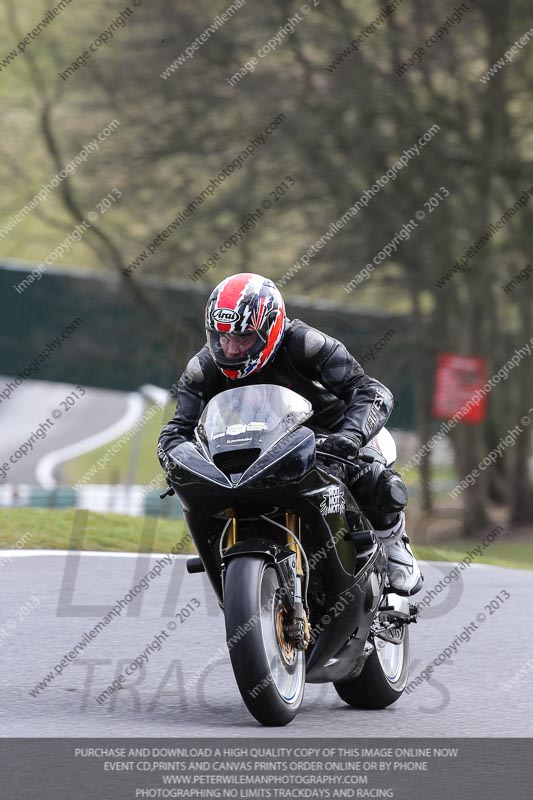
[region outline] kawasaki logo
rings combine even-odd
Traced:
[[[230,309],[216,309],[212,314],[212,318],[214,322],[231,323],[237,321],[239,317],[238,313]]]

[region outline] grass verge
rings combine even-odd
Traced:
[[[482,551],[481,555],[474,558],[472,563],[479,564],[489,564],[497,566],[525,569],[533,569],[533,543],[519,540],[508,539],[503,541],[495,541]],[[413,551],[418,559],[428,561],[448,561],[457,563],[463,560],[469,551],[475,548],[479,544],[477,541],[461,539],[443,543],[435,542],[433,546],[429,547],[413,545]]]
[[[184,521],[152,517],[147,518],[107,513],[81,512],[74,509],[56,510],[30,508],[0,509],[0,549],[19,547],[25,549],[74,549],[72,538],[76,513],[85,515],[85,529],[81,544],[81,550],[138,552],[143,530],[147,533],[142,552],[166,553],[188,535]],[[482,551],[482,555],[475,558],[474,563],[526,569],[533,569],[533,542],[507,537],[499,541],[495,541]],[[456,539],[451,541],[433,543],[431,547],[412,545],[417,558],[424,560],[458,562],[464,559],[468,551],[476,547],[477,541]],[[182,553],[195,553],[194,545],[186,541]],[[154,542],[150,545],[152,530]]]
[[[79,514],[81,519],[85,518],[85,530],[79,549],[88,550],[131,552],[138,552],[143,530],[145,530],[143,552],[168,553],[174,545],[186,537],[187,531],[184,521],[153,517],[147,518],[108,513],[85,512],[74,509],[54,510],[32,508],[0,509],[0,549],[19,547],[23,549],[75,549],[72,541],[75,515]],[[194,546],[188,540],[181,552],[188,553],[195,552]],[[153,531],[153,543],[149,543]]]

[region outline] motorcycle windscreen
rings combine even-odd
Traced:
[[[243,387],[239,387],[222,392],[209,401],[199,421],[198,428],[206,442],[212,457],[229,449],[257,449],[264,453],[283,436],[304,423],[314,413],[310,402],[288,388],[267,384],[259,384]]]

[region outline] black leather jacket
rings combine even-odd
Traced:
[[[176,413],[164,427],[158,440],[158,457],[164,469],[168,464],[167,452],[178,444],[193,437],[193,432],[206,403],[220,392],[239,386],[267,383],[288,387],[309,400],[315,412],[306,424],[317,432],[343,432],[360,436],[363,445],[376,435],[386,422],[393,408],[393,395],[382,383],[368,376],[342,343],[299,320],[295,319],[286,323],[286,331],[280,347],[274,359],[258,372],[244,379],[234,380],[227,378],[217,367],[206,344],[189,362],[178,383]]]

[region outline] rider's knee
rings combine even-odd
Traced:
[[[372,508],[384,515],[397,515],[405,508],[408,498],[407,488],[400,475],[394,470],[377,461],[373,463],[362,466],[351,488],[358,503],[365,507]]]
[[[380,474],[376,488],[376,505],[383,513],[390,514],[398,513],[404,510],[408,500],[408,491],[406,486],[400,475],[394,470],[387,468]]]

